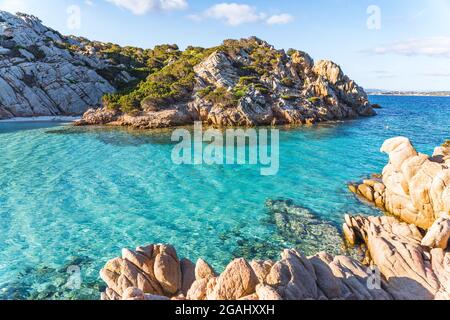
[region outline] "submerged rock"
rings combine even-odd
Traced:
[[[322,251],[328,252],[330,254],[343,254],[343,244],[342,237],[338,229],[330,223],[323,220],[318,217],[309,210],[298,206],[289,200],[269,200],[266,204],[271,216],[271,219],[274,223],[280,236],[286,241],[305,254],[310,255]]]
[[[3,286],[8,289],[0,290],[0,300],[77,300],[81,299],[88,300],[93,300],[98,299],[98,295],[105,290],[106,286],[96,275],[92,276],[87,274],[87,270],[92,269],[93,259],[86,257],[73,257],[70,261],[63,266],[59,267],[41,266],[35,266],[27,268],[22,272],[13,280]]]

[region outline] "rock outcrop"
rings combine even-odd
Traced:
[[[423,229],[429,229],[437,219],[444,215],[450,214],[450,150],[448,146],[437,147],[431,157],[416,151],[408,138],[398,137],[386,141],[380,150],[389,155],[389,163],[384,169],[381,178],[367,179],[362,184],[349,186],[351,190],[371,202],[375,203],[378,207],[408,223],[413,224]]]
[[[332,256],[324,252],[308,257],[295,250],[284,250],[279,261],[247,261],[241,258],[231,262],[220,276],[206,262],[200,259],[196,265],[186,259],[179,261],[173,247],[162,245],[153,245],[139,248],[135,251],[124,250],[122,257],[111,260],[101,272],[102,279],[107,283],[108,288],[101,298],[107,300],[160,300],[164,299],[185,300],[299,300],[311,299],[332,300],[413,300],[450,299],[450,253],[447,245],[442,245],[444,239],[450,237],[449,229],[442,228],[443,222],[439,220],[425,237],[415,225],[409,225],[391,217],[354,217],[346,216],[345,230],[351,230],[351,233],[345,232],[346,237],[357,243],[365,243],[368,249],[368,257],[364,264],[347,256]],[[438,241],[431,241],[431,247],[424,245],[427,239],[442,239]],[[183,271],[186,264],[192,267]],[[168,259],[161,259],[165,254]]]
[[[64,36],[56,31],[44,26],[39,19],[33,16],[24,14],[13,15],[0,10],[0,119],[15,117],[69,115],[81,115],[90,107],[100,106],[102,95],[116,91],[116,87],[100,75],[109,72],[116,67],[115,77],[127,83],[133,79],[125,70],[112,65],[109,60],[101,58],[94,53],[86,51],[87,47],[76,39]],[[70,50],[71,46],[78,50]]]
[[[128,126],[139,128],[156,128],[191,124],[195,121],[201,121],[205,124],[218,127],[299,124],[310,124],[323,121],[337,120],[376,115],[364,90],[346,76],[338,65],[330,61],[319,61],[315,63],[309,55],[300,51],[290,51],[288,55],[284,50],[277,50],[266,42],[254,37],[249,39],[235,40],[228,40],[220,47],[198,51],[200,55],[205,54],[204,58],[193,66],[189,65],[190,60],[181,56],[176,63],[190,71],[186,78],[177,78],[176,68],[170,76],[170,81],[177,81],[167,83],[168,93],[162,94],[152,89],[159,80],[168,78],[168,69],[162,69],[163,74],[152,74],[144,84],[131,93],[116,98],[114,102],[97,111],[89,111],[77,125],[106,124]],[[103,116],[103,112],[109,114],[111,108],[118,110],[129,110],[116,113],[114,119]],[[133,112],[128,111],[133,107]]]
[[[447,218],[438,220],[424,237],[419,229],[415,225],[402,222],[393,217],[351,217],[347,216],[344,230],[351,230],[351,233],[345,232],[345,236],[351,241],[357,240],[364,242],[367,246],[371,263],[379,269],[384,278],[386,291],[396,300],[411,300],[450,299],[450,254],[448,246],[448,239],[450,235],[450,229],[441,227],[450,222]]]

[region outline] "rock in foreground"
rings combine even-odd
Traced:
[[[325,252],[308,257],[295,250],[283,250],[280,261],[253,261],[249,262],[244,259],[236,259],[229,264],[223,273],[219,275],[202,259],[195,264],[187,259],[179,260],[173,247],[164,245],[153,245],[137,248],[136,251],[124,250],[121,258],[114,259],[107,263],[100,274],[109,287],[101,298],[105,300],[291,300],[319,299],[324,300],[415,300],[450,299],[450,253],[447,248],[429,247],[422,244],[424,239],[419,229],[415,226],[400,222],[391,217],[373,217],[367,218],[346,216],[346,229],[351,230],[352,240],[366,242],[371,267],[346,256],[333,257]],[[441,239],[450,237],[449,230],[437,226],[429,231],[425,239]]]
[[[408,223],[414,224],[423,229],[429,229],[437,219],[444,215],[450,214],[450,146],[437,147],[431,157],[416,151],[408,138],[398,137],[386,141],[380,150],[389,155],[389,164],[385,167],[381,179],[366,179],[362,184],[349,186],[351,190],[371,202],[375,203],[378,207]]]
[[[346,216],[346,224],[344,229],[353,231],[344,235],[352,241],[356,239],[363,242],[367,245],[370,257],[370,262],[378,267],[386,282],[386,290],[395,300],[411,300],[450,299],[450,254],[448,246],[448,239],[450,235],[450,229],[440,227],[444,224],[450,223],[450,217],[443,218],[436,222],[424,237],[416,225],[400,222],[393,217],[352,217]],[[428,241],[432,239],[439,239],[439,241]],[[443,246],[443,239],[447,240]]]

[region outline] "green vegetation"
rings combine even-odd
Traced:
[[[207,50],[200,48],[189,47],[184,52],[174,55],[170,54],[165,56],[166,50],[161,50],[161,47],[157,47],[158,49],[153,52],[153,58],[148,62],[153,64],[153,72],[149,75],[145,81],[141,81],[133,90],[127,88],[118,93],[110,95],[105,95],[103,102],[108,108],[119,109],[125,112],[144,110],[158,110],[162,107],[178,101],[183,101],[190,97],[193,91],[195,83],[195,77],[194,66],[201,62],[204,58],[212,53],[215,48]],[[214,98],[212,89],[209,89],[201,94]],[[163,67],[157,71],[162,65]]]
[[[312,98],[308,98],[307,101],[311,103],[316,103],[320,101],[320,98],[318,97],[310,97]]]
[[[288,48],[287,54],[288,56],[292,56],[293,54],[297,52],[297,50],[290,48],[289,50]]]
[[[258,78],[254,76],[241,76],[238,85],[243,86],[244,86],[257,83],[258,82]]]
[[[106,107],[128,113],[134,113],[142,111],[157,111],[176,102],[188,101],[193,93],[196,81],[194,67],[215,51],[225,53],[232,62],[240,77],[235,87],[230,89],[221,87],[209,86],[196,92],[197,96],[211,103],[221,105],[225,107],[234,106],[253,88],[265,96],[272,92],[260,80],[276,69],[280,63],[285,63],[286,56],[282,51],[278,51],[256,38],[241,40],[226,40],[222,46],[207,49],[196,47],[188,47],[183,53],[176,45],[168,45],[158,46],[151,50],[146,50],[130,47],[122,47],[111,44],[92,44],[98,52],[105,55],[115,63],[128,66],[132,75],[138,79],[135,83],[127,84],[120,83],[115,86],[120,89],[117,93],[105,95],[102,101]],[[116,70],[110,68],[99,73],[108,80],[116,80]],[[292,79],[286,78],[282,81],[285,86],[292,87],[296,84]],[[248,56],[248,62],[242,62],[238,57]],[[297,97],[285,96],[286,100],[293,100]]]
[[[236,102],[236,98],[234,94],[223,87],[219,87],[216,89],[211,91],[206,95],[204,97],[205,100],[210,102],[211,103],[221,105],[224,107],[234,106]]]
[[[297,98],[297,96],[287,95],[282,95],[281,98],[288,101],[296,100]]]
[[[282,79],[281,82],[284,86],[292,88],[295,84],[295,83],[291,78],[287,77],[286,77]]]

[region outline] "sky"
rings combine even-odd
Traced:
[[[95,40],[148,48],[164,43],[177,44],[182,48],[191,45],[207,47],[218,45],[225,39],[256,36],[267,41],[280,49],[294,48],[308,52],[315,60],[330,59],[339,64],[347,75],[365,88],[393,90],[450,90],[450,0],[288,0],[73,0],[0,0],[0,9],[12,12],[20,11],[38,16],[44,24],[66,34],[73,34]]]

